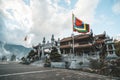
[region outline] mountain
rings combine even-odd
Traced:
[[[21,45],[9,44],[5,43],[0,41],[0,58],[2,58],[2,56],[6,56],[9,61],[11,57],[13,54],[15,55],[17,59],[19,59],[24,56],[25,56],[30,52],[31,48],[27,48]]]

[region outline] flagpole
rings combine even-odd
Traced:
[[[72,43],[73,45],[72,44],[73,53],[74,55],[74,32],[72,32]]]
[[[72,38],[72,44],[73,54],[74,56],[74,31],[72,30],[72,36],[71,34]],[[74,15],[72,11],[72,27],[73,25],[72,29],[73,29],[74,25]]]

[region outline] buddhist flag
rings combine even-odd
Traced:
[[[72,14],[72,19],[73,27],[73,31],[76,31],[80,33],[85,33],[89,32],[89,24],[84,23],[83,21],[74,16],[74,14]]]

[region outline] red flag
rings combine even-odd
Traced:
[[[76,18],[75,19],[75,25],[77,26],[81,26],[83,23],[80,19]]]

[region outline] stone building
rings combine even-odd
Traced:
[[[109,59],[109,60],[114,57],[117,57],[115,53],[114,43],[112,39],[106,35],[106,32],[102,33],[103,34],[93,35],[93,34],[92,30],[89,34],[81,34],[68,37],[64,38],[60,40],[60,49],[62,54],[66,56],[64,56],[64,61],[67,61],[69,64],[70,62],[70,64],[69,68],[73,69],[88,68],[90,64],[90,60],[101,60],[99,61],[104,60]]]

